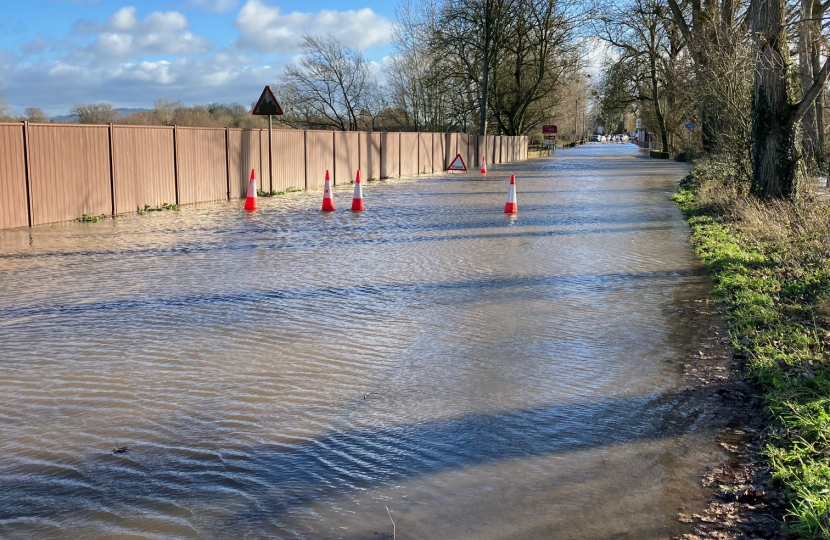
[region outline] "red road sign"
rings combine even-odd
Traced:
[[[281,107],[277,101],[269,86],[266,85],[260,97],[252,111],[252,115],[282,115],[283,113]]]
[[[543,125],[543,126],[542,130],[544,134],[555,134],[559,131],[558,130],[556,125]]]
[[[466,172],[467,169],[464,163],[463,159],[459,153],[449,166],[447,170],[450,171],[457,171]]]

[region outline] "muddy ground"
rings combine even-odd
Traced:
[[[682,523],[690,524],[691,532],[673,535],[672,540],[735,539],[789,539],[784,526],[784,516],[789,498],[777,489],[759,454],[764,442],[764,432],[768,423],[761,398],[757,396],[753,384],[742,376],[742,360],[734,355],[719,305],[708,300],[698,300],[679,310],[690,316],[707,316],[713,321],[707,338],[691,350],[689,361],[684,366],[687,376],[693,380],[695,388],[712,408],[709,418],[717,425],[719,442],[730,457],[729,461],[713,468],[708,468],[701,479],[702,486],[711,490],[711,497],[705,510],[701,512],[681,512],[677,519]]]

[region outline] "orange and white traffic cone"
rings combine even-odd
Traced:
[[[257,194],[255,176],[254,169],[252,169],[244,209],[250,211],[257,210]]]
[[[480,171],[482,175],[487,173],[486,162],[486,156],[483,156],[482,158],[481,169]]]
[[[335,209],[330,183],[329,172],[327,169],[326,171],[324,187],[324,196],[322,206],[322,211],[334,211]]]
[[[363,200],[362,191],[362,187],[360,179],[360,172],[358,169],[356,176],[352,208],[351,207],[352,211],[365,211]]]
[[[511,175],[506,205],[505,206],[504,213],[512,214],[516,214],[518,210],[517,207],[517,196],[515,186],[515,179],[514,175]]]

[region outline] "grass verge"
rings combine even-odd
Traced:
[[[813,200],[796,203],[765,203],[742,195],[721,178],[706,178],[718,172],[704,166],[693,172],[672,198],[686,215],[695,249],[712,274],[715,285],[714,293],[725,303],[730,336],[738,358],[744,358],[745,372],[764,399],[769,418],[762,455],[779,486],[791,498],[786,518],[789,533],[804,539],[830,538],[830,372],[827,352],[830,337],[830,205]]]

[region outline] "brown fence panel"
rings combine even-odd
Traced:
[[[466,134],[456,134],[458,141],[458,148],[457,152],[461,155],[466,165],[468,170],[473,170],[475,167],[475,158],[472,160],[470,160],[469,152],[470,148],[469,141],[469,136]]]
[[[425,174],[429,174],[434,172],[433,168],[434,164],[433,155],[433,138],[432,133],[422,132],[418,134],[418,153],[419,173]]]
[[[458,134],[452,133],[445,133],[443,135],[445,139],[445,160],[444,169],[446,170],[455,158],[458,153]]]
[[[433,165],[432,163],[433,172],[441,172],[446,170],[445,159],[446,161],[446,136],[442,133],[432,133],[432,139],[433,151],[432,155]]]
[[[359,157],[359,136],[358,132],[334,132],[334,175],[333,180],[335,185],[346,185],[355,180],[356,171],[360,168]]]
[[[32,225],[79,219],[83,214],[96,215],[110,214],[112,210],[108,126],[29,125],[30,185],[32,204]]]
[[[329,131],[306,131],[306,155],[307,189],[323,189],[326,171],[333,172],[334,166],[333,132]]]
[[[263,176],[261,152],[260,130],[228,129],[228,160],[229,182],[230,189],[229,198],[245,198],[247,194],[247,189],[250,179],[251,169],[255,171],[256,184],[259,189],[263,189]]]
[[[497,163],[495,152],[495,145],[494,141],[495,137],[491,135],[484,136],[483,148],[485,153],[488,166]]]
[[[274,172],[272,169],[277,165],[269,161],[269,152],[268,129],[261,129],[259,132],[259,153],[260,157],[259,166],[257,169],[257,177],[259,189],[271,191],[274,177]],[[273,142],[275,149],[277,143]]]
[[[0,125],[0,229],[27,226],[28,222],[28,207],[26,185],[26,176],[23,137],[23,127],[20,123],[15,125]]]
[[[177,147],[179,195],[180,204],[188,204],[223,200],[227,200],[227,179],[225,133],[224,129],[178,127],[177,132]]]
[[[117,214],[136,211],[147,205],[157,207],[163,204],[176,202],[176,191],[175,164],[172,127],[113,126],[113,169],[116,201],[115,208]]]
[[[305,132],[301,130],[274,130],[272,135],[273,145],[273,157],[272,155],[274,173],[272,185],[272,190],[285,191],[289,188],[305,189],[306,185],[305,154]],[[263,130],[263,138],[267,140],[267,130]]]
[[[400,175],[403,177],[410,177],[419,175],[419,150],[418,133],[400,133]]]
[[[359,133],[360,147],[360,157],[361,179],[376,179],[380,178],[381,148],[381,133]]]
[[[492,154],[488,150],[487,145],[489,140],[489,136],[478,136],[476,141],[477,155],[477,161],[480,165],[483,157],[484,158],[488,166],[492,164]]]
[[[400,176],[400,132],[385,132],[381,134],[381,165],[380,178],[396,178]]]

